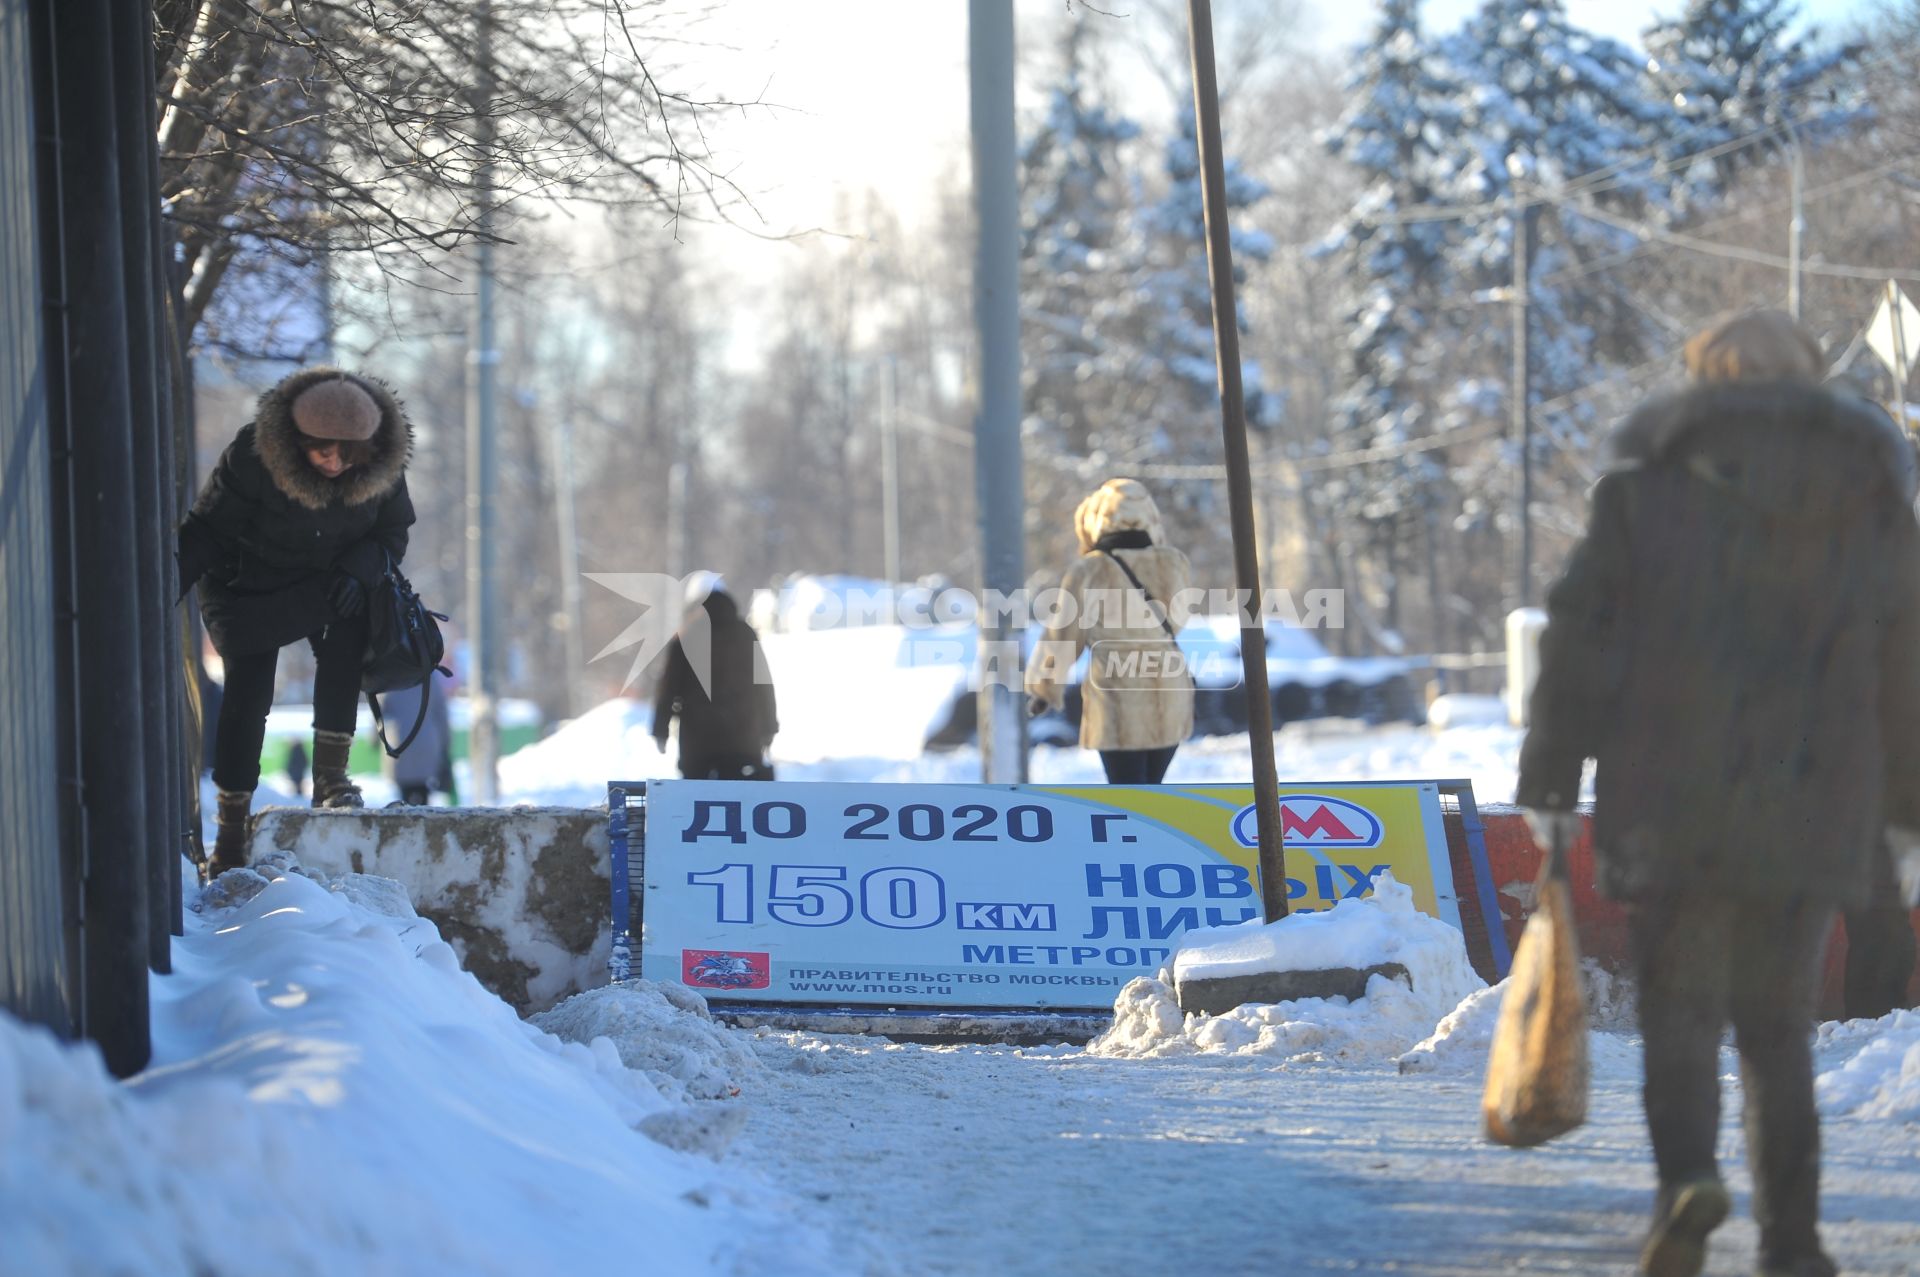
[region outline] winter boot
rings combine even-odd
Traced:
[[[231,791],[217,790],[217,834],[212,853],[206,864],[206,873],[209,881],[230,869],[240,868],[247,865],[252,791]]]
[[[313,737],[311,761],[312,808],[360,808],[364,806],[361,790],[347,778],[348,760],[353,738],[352,732],[316,730]]]
[[[1758,1277],[1838,1277],[1839,1269],[1832,1259],[1823,1252],[1816,1251],[1812,1254],[1784,1261],[1779,1260],[1764,1262],[1758,1270]]]
[[[1704,1268],[1708,1235],[1724,1221],[1732,1207],[1729,1194],[1719,1179],[1708,1177],[1680,1183],[1661,1194],[1664,1208],[1658,1213],[1640,1257],[1639,1272],[1646,1277],[1695,1277]]]

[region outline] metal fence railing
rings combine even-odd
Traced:
[[[646,781],[615,781],[608,784],[611,910],[612,941],[608,965],[610,979],[617,982],[633,977],[634,948],[641,933],[643,918],[647,793]]]

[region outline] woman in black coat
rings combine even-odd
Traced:
[[[397,399],[379,381],[323,366],[294,373],[260,398],[255,418],[228,446],[177,534],[182,593],[198,584],[203,619],[226,670],[212,772],[219,791],[219,831],[208,871],[213,874],[245,864],[246,829],[281,647],[305,639],[314,651],[312,801],[314,807],[360,807],[360,790],[347,778],[367,635],[367,595],[389,567],[403,559],[414,514],[405,479],[413,433]]]

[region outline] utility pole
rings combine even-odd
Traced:
[[[687,493],[689,466],[683,455],[686,447],[684,436],[677,427],[675,433],[675,458],[668,467],[666,514],[666,574],[677,580],[688,573],[687,518]],[[676,609],[682,604],[678,597],[666,600],[666,605]]]
[[[1533,595],[1531,506],[1533,501],[1530,330],[1530,288],[1539,206],[1525,197],[1516,182],[1512,248],[1513,266],[1512,303],[1513,345],[1513,383],[1511,395],[1511,418],[1513,435],[1518,454],[1518,481],[1516,519],[1515,608],[1531,607]]]
[[[336,329],[333,296],[333,271],[327,231],[323,231],[315,255],[316,306],[318,310],[321,327],[318,342],[318,361],[331,366],[337,359]]]
[[[1790,161],[1791,211],[1789,229],[1789,275],[1788,312],[1796,321],[1801,318],[1802,242],[1805,225],[1803,199],[1803,151],[1796,130],[1790,120],[1782,120],[1789,139]]]
[[[495,521],[497,423],[495,379],[499,356],[494,329],[492,243],[494,180],[492,166],[495,143],[491,2],[480,0],[476,15],[475,145],[478,159],[474,182],[478,237],[475,252],[477,287],[467,371],[467,599],[469,614],[469,757],[474,800],[483,806],[497,803],[499,661]]]
[[[1264,919],[1270,923],[1287,917],[1287,884],[1277,783],[1256,528],[1252,496],[1226,186],[1212,30],[1210,0],[1189,0],[1191,56],[1219,391],[1237,589],[1249,602],[1241,620],[1240,643],[1248,711],[1250,749],[1254,783],[1259,873]]]
[[[884,396],[881,415],[883,534],[883,571],[891,591],[901,580],[898,453],[897,445],[898,407],[898,378],[897,357],[889,356],[885,364]]]
[[[1019,635],[1005,609],[992,606],[994,596],[1009,600],[1023,587],[1024,494],[1019,430],[1021,409],[1018,276],[1018,211],[1014,98],[1014,24],[1011,0],[970,0],[969,44],[972,159],[978,230],[974,283],[975,319],[980,341],[975,463],[984,584],[988,604],[982,612],[979,729],[984,781],[1017,784],[1025,780],[1027,744],[1023,689],[1018,682]],[[1012,669],[998,658],[1014,653]]]
[[[556,456],[554,465],[559,568],[561,584],[565,660],[567,713],[571,717],[583,712],[584,657],[582,605],[578,556],[578,538],[572,443],[573,430],[571,404],[561,418],[555,439]]]

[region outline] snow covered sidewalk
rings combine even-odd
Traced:
[[[1159,1059],[1103,1059],[1084,1050],[906,1046],[803,1035],[764,1035],[756,1047],[772,1067],[746,1095],[755,1111],[730,1159],[820,1201],[822,1213],[870,1233],[882,1249],[913,1256],[899,1272],[933,1274],[1394,1272],[1449,1277],[1523,1271],[1616,1276],[1631,1271],[1652,1188],[1632,1044],[1619,1038],[1597,1051],[1592,1118],[1582,1130],[1535,1151],[1494,1149],[1479,1136],[1479,1064],[1405,1076],[1389,1060],[1362,1064],[1247,1054],[1191,1054]],[[1825,1163],[1827,1243],[1847,1274],[1909,1275],[1920,1270],[1920,1125],[1829,1115]],[[1750,1274],[1755,1248],[1738,1128],[1729,1116],[1722,1148],[1739,1216],[1716,1235],[1709,1274]]]
[[[1636,1044],[1618,1032],[1595,1033],[1593,1120],[1574,1135],[1525,1153],[1486,1146],[1477,1111],[1487,1039],[1501,990],[1475,988],[1457,933],[1412,913],[1394,883],[1312,924],[1366,934],[1416,972],[1415,990],[1376,976],[1364,1001],[1307,1000],[1186,1019],[1161,981],[1137,980],[1121,996],[1115,1028],[1088,1048],[933,1047],[719,1026],[689,990],[639,983],[588,992],[525,1024],[456,964],[451,949],[390,881],[354,875],[319,882],[281,862],[226,876],[175,948],[176,974],[154,978],[156,1062],[126,1086],[108,1079],[94,1054],[0,1015],[0,1274],[520,1274],[603,1271],[757,1275],[1396,1272],[1452,1277],[1514,1270],[1608,1275],[1628,1271],[1652,1182],[1639,1115]],[[1920,1012],[1823,1028],[1818,1039],[1830,1247],[1849,1274],[1913,1274],[1920,1254]],[[1755,1238],[1743,1216],[1717,1238],[1711,1274],[1748,1272]],[[1748,1202],[1732,1121],[1722,1150],[1741,1211]],[[1595,980],[1602,1025],[1626,1023],[1615,987]],[[1212,937],[1252,961],[1259,923]]]
[[[1183,1015],[1166,978],[1133,980],[1118,996],[1113,1026],[1085,1049],[936,1048],[762,1033],[755,1044],[772,1066],[748,1093],[759,1109],[737,1156],[831,1205],[837,1218],[913,1254],[915,1273],[989,1274],[1076,1271],[1233,1274],[1333,1270],[1460,1276],[1521,1270],[1590,1274],[1630,1271],[1653,1186],[1640,1112],[1638,1044],[1617,1030],[1632,1022],[1628,990],[1596,968],[1588,973],[1594,1073],[1590,1123],[1540,1150],[1492,1148],[1481,1138],[1480,1089],[1504,985],[1487,989],[1470,968],[1459,932],[1413,910],[1410,891],[1383,873],[1369,899],[1346,901],[1325,913],[1186,932],[1172,963],[1179,978],[1332,965],[1363,969],[1391,961],[1411,974],[1410,984],[1374,975],[1364,996],[1241,1006],[1221,1016]],[[1818,1042],[1827,1132],[1828,1243],[1847,1273],[1912,1274],[1920,1264],[1920,1012],[1823,1029]],[[1744,1219],[1719,1237],[1712,1273],[1749,1272],[1757,1239]],[[1747,1184],[1737,1139],[1728,1142],[1726,1171],[1742,1200]]]

